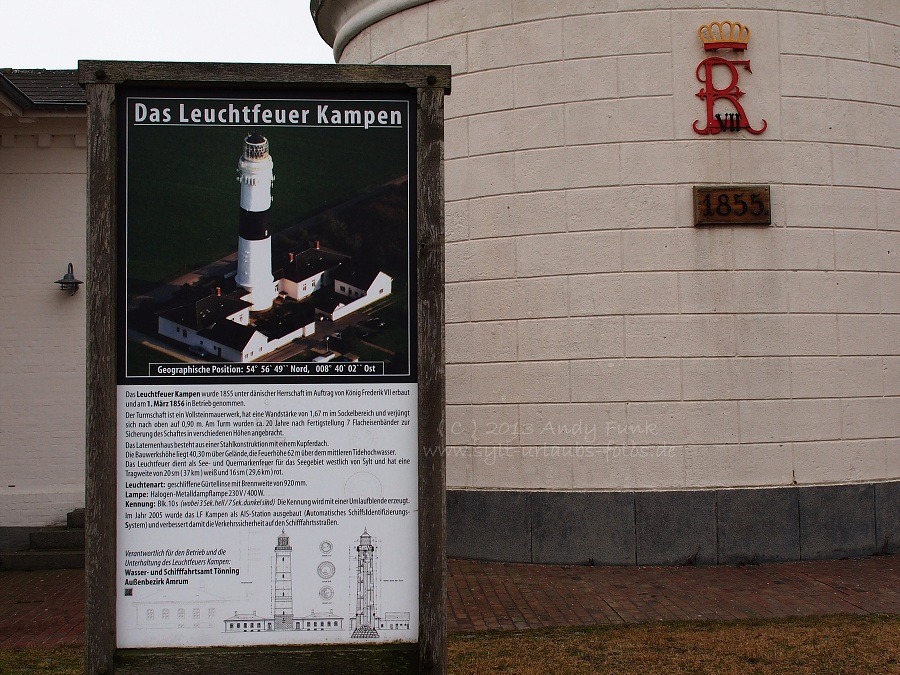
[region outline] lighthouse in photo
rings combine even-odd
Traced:
[[[243,153],[239,161],[238,178],[241,185],[238,260],[236,283],[248,291],[252,311],[262,311],[270,308],[277,293],[276,285],[272,273],[272,260],[271,239],[268,220],[268,210],[272,201],[271,190],[274,179],[273,162],[269,152],[268,139],[257,133],[252,133],[244,139]]]

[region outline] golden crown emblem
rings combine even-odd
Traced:
[[[718,49],[732,49],[738,51],[746,50],[750,36],[750,29],[739,22],[723,21],[701,25],[697,32],[704,45],[704,49],[708,51],[714,51]]]

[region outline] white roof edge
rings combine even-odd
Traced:
[[[332,44],[335,61],[339,63],[343,52],[349,42],[367,28],[388,17],[405,10],[428,2],[431,0],[319,0],[311,2],[311,12],[320,34],[328,42]]]

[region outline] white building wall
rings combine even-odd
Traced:
[[[243,349],[243,352],[236,361],[248,362],[260,358],[262,355],[271,351],[268,340],[265,335],[259,332],[255,332],[248,343]],[[223,357],[226,358],[225,354],[225,350],[223,347]]]
[[[265,350],[270,353],[288,344],[294,340],[311,336],[315,333],[316,322],[313,321],[280,338],[275,338],[269,339]]]
[[[334,310],[331,315],[333,320],[338,320],[371,304],[390,295],[392,287],[392,278],[380,271],[367,291],[362,291],[351,286],[350,288],[362,293],[363,295]],[[342,282],[335,281],[335,292],[347,294],[338,290],[338,285]],[[352,294],[347,297],[353,297]]]
[[[200,345],[200,339],[195,330],[184,327],[177,323],[163,317],[159,317],[158,321],[159,331],[160,335],[176,340],[187,345]]]
[[[327,272],[320,272],[299,282],[295,282],[285,278],[278,280],[278,291],[285,293],[290,297],[296,300],[301,300],[308,297],[321,288],[327,279]]]
[[[454,92],[446,100],[448,443],[448,483],[451,487],[610,490],[766,486],[894,479],[900,476],[900,64],[900,3],[871,0],[748,0],[736,8],[727,1],[631,0],[552,3],[527,0],[433,0],[385,17],[349,41],[341,63],[451,63]],[[690,124],[706,115],[694,69],[707,56],[696,34],[700,24],[728,19],[749,25],[752,74],[741,71],[742,102],[753,126],[768,121],[764,135],[700,137]],[[773,227],[694,228],[690,188],[700,183],[764,183],[772,187]]]
[[[250,311],[249,309],[244,309],[226,318],[236,323],[243,325],[249,325]]]
[[[84,504],[85,295],[91,290],[83,288],[72,297],[52,282],[62,277],[71,261],[77,279],[85,279],[85,181],[86,163],[84,118],[33,118],[26,124],[14,116],[0,116],[0,227],[4,243],[0,248],[3,291],[0,295],[0,345],[0,527],[11,528],[64,522],[66,512]]]

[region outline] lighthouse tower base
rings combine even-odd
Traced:
[[[277,294],[277,285],[271,272],[271,239],[249,240],[240,237],[238,251],[238,272],[235,280],[237,284],[247,290],[249,294],[245,299],[252,304],[251,311],[257,312],[270,309]]]

